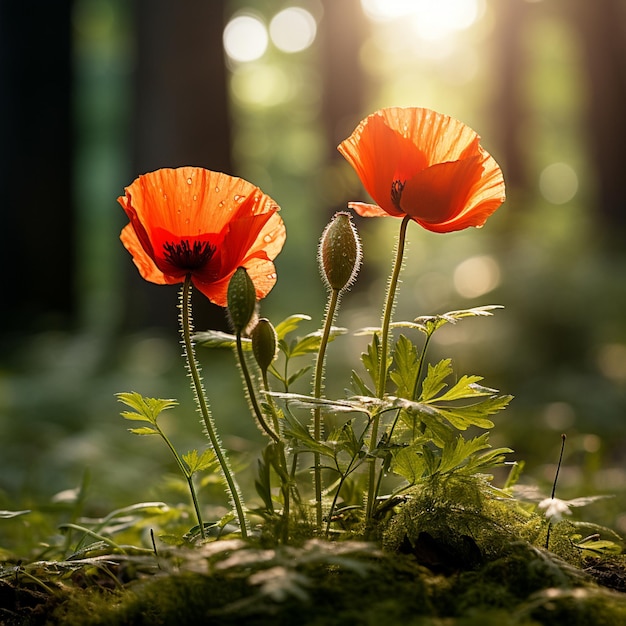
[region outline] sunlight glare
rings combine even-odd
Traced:
[[[411,22],[415,33],[424,40],[431,41],[444,38],[456,32],[464,30],[473,25],[480,17],[484,9],[483,0],[361,0],[363,11],[372,21],[385,22],[407,17]]]
[[[272,41],[277,48],[282,51],[288,53],[295,53],[304,50],[310,46],[315,39],[317,27],[316,21],[312,14],[303,8],[297,7],[289,7],[277,13],[271,21],[269,29]]]
[[[248,62],[256,60],[262,57],[266,50],[268,45],[268,34],[265,25],[257,18],[248,14],[236,16],[229,21],[224,29],[223,38],[223,44],[226,53],[231,60],[238,62]]]

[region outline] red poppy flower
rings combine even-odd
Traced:
[[[272,262],[282,248],[286,237],[284,223],[278,214],[279,206],[258,188],[242,179],[195,167],[183,167],[176,169],[162,169],[138,177],[125,191],[125,195],[118,198],[130,221],[123,229],[120,237],[143,278],[156,284],[173,284],[183,282],[188,274],[197,289],[213,302],[226,307],[228,281],[239,266],[245,267],[255,286],[257,298],[264,298],[276,282],[275,268]]]
[[[479,145],[480,137],[468,126],[448,116],[424,108],[387,108],[375,112],[360,123],[351,136],[339,145],[338,149],[356,171],[364,187],[377,204],[353,203],[348,204],[360,215],[367,217],[389,215],[399,217],[408,215],[426,229],[444,233],[484,224],[487,219],[505,200],[505,188],[502,173],[496,161]]]

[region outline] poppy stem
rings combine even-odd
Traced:
[[[313,396],[321,399],[325,355],[334,319],[339,301],[340,289],[332,289],[330,295],[326,309],[323,332],[315,364]],[[322,491],[321,468],[321,458],[319,452],[314,452],[314,483],[316,507],[316,527],[320,533],[323,522]],[[321,407],[317,406],[314,410],[313,437],[316,442],[320,442],[322,436],[321,413]]]
[[[243,508],[241,492],[230,467],[229,462],[218,436],[209,408],[200,374],[200,368],[195,356],[195,352],[191,336],[193,325],[191,314],[191,278],[188,274],[181,290],[179,307],[180,315],[182,343],[188,372],[192,380],[192,385],[199,411],[202,417],[206,432],[218,461],[230,495],[231,503],[235,509],[239,522],[242,538],[248,538],[248,527]]]
[[[242,342],[241,331],[237,331],[236,336],[236,343],[237,355],[246,386],[250,404],[257,420],[265,433],[276,443],[280,443],[280,438],[278,434],[271,429],[264,417],[256,397],[256,393],[252,382],[243,351]]]
[[[396,254],[392,273],[389,280],[382,320],[379,357],[379,368],[377,384],[377,398],[383,399],[386,387],[388,370],[387,365],[389,346],[389,333],[399,277],[402,266],[406,239],[406,234],[410,216],[405,215],[401,223],[396,249]],[[376,459],[374,452],[378,443],[378,430],[380,413],[373,414],[369,448],[371,459],[368,484],[368,493],[366,515],[366,524],[370,523],[373,517],[378,489],[378,484],[376,480]]]

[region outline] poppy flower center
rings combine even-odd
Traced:
[[[391,199],[395,207],[399,210],[401,210],[400,206],[400,202],[403,190],[405,186],[406,181],[394,180],[391,186]]]
[[[163,245],[165,260],[172,265],[182,270],[192,271],[203,267],[212,257],[216,249],[212,244],[206,241],[195,241],[191,243],[187,240],[182,240],[175,243],[165,242]]]

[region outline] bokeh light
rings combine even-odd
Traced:
[[[453,279],[455,288],[458,294],[468,299],[481,296],[495,289],[500,283],[501,274],[499,265],[494,257],[487,255],[478,255],[462,261],[455,269]]]
[[[542,195],[547,201],[553,204],[564,204],[568,202],[575,196],[578,189],[578,177],[576,171],[568,164],[561,162],[557,162],[551,164],[544,168],[539,177],[539,188]]]
[[[224,30],[223,41],[225,52],[232,61],[241,62],[248,62],[256,60],[262,57],[267,48],[269,39],[265,24],[255,16],[247,14],[241,14],[232,18],[227,24]]]
[[[274,45],[280,50],[287,53],[295,53],[307,49],[312,44],[316,37],[317,27],[316,21],[311,13],[304,9],[299,7],[290,7],[281,11],[274,16],[270,23],[269,30],[271,39]]]

